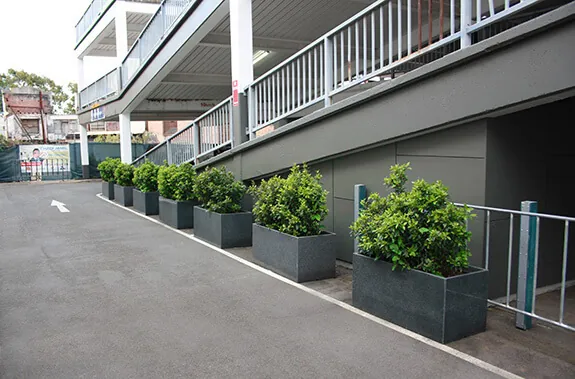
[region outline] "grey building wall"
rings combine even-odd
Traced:
[[[506,116],[490,120],[487,129],[486,204],[493,207],[519,210],[521,201],[528,200],[538,201],[538,210],[542,213],[575,216],[575,200],[573,193],[575,158],[575,130],[573,130],[570,114],[575,106],[575,98],[569,99]],[[561,278],[564,222],[541,219],[538,276],[538,287],[559,283]],[[505,285],[508,264],[509,216],[501,213],[494,213],[491,218],[490,229],[490,280],[492,296],[505,296]],[[514,241],[512,259],[512,278],[511,293],[516,293],[519,232],[519,219],[515,218]],[[569,242],[568,279],[575,279],[575,266],[573,236]]]

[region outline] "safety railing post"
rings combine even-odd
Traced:
[[[324,106],[327,107],[332,104],[332,99],[330,95],[333,85],[333,50],[334,48],[333,43],[328,36],[324,38],[324,92]]]
[[[169,136],[166,140],[166,149],[167,161],[170,166],[173,162],[172,155],[172,149],[171,144]]]
[[[193,128],[192,126],[193,134],[193,154],[194,164],[198,164],[198,157],[201,152],[200,149],[200,136],[199,127],[197,123],[193,123]]]
[[[518,274],[517,291],[517,308],[523,312],[533,313],[536,282],[537,252],[537,246],[538,242],[537,217],[533,216],[522,215],[520,225],[520,236]],[[516,319],[516,327],[525,330],[532,328],[532,317],[517,312]],[[523,201],[521,204],[521,212],[537,213],[537,202],[533,201]]]
[[[249,139],[251,140],[256,138],[255,134],[253,131],[255,127],[255,106],[254,99],[255,101],[254,93],[254,89],[251,85],[249,88],[248,86],[248,96],[247,100],[248,104],[248,131]]]
[[[471,24],[472,18],[472,0],[461,0],[460,10],[461,8],[460,16],[461,20],[460,21],[460,29],[461,37],[460,35],[461,45],[462,49],[471,45],[471,35],[466,31]],[[477,0],[475,1],[481,1]]]

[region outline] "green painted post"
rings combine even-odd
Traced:
[[[521,215],[521,223],[518,274],[517,309],[531,313],[533,312],[534,284],[535,279],[537,238],[537,218],[532,216]],[[516,314],[516,327],[523,330],[529,330],[532,326],[532,317],[520,313]],[[537,202],[533,201],[522,201],[521,206],[522,212],[537,213]]]

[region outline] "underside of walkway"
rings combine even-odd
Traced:
[[[0,192],[0,340],[2,357],[1,378],[68,378],[91,377],[122,378],[226,378],[305,378],[484,378],[497,376],[451,354],[411,338],[251,268],[187,238],[97,198],[101,183],[4,185]],[[62,213],[50,205],[53,199],[65,203],[69,213]]]

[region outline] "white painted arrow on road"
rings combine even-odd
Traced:
[[[71,212],[64,206],[66,205],[62,203],[55,200],[52,200],[51,206],[54,207],[54,206],[58,208],[58,210],[62,213],[66,213]]]

